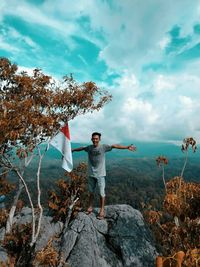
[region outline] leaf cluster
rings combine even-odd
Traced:
[[[182,177],[175,177],[172,179],[166,184],[167,188],[167,193],[164,200],[164,208],[167,212],[173,216],[178,216],[182,220],[183,220],[188,217],[188,218],[193,219],[200,215],[200,185],[197,183],[189,182],[185,182]]]
[[[193,152],[196,152],[197,147],[196,145],[196,141],[191,137],[190,137],[183,139],[182,149],[181,147],[182,152],[184,152],[188,151],[190,145],[192,148]]]
[[[183,262],[183,266],[187,266],[196,267],[196,262],[199,261],[199,254],[200,250],[199,246],[200,242],[200,229],[199,225],[200,209],[200,185],[197,183],[185,182],[182,177],[175,177],[166,183],[167,191],[164,199],[163,206],[164,210],[162,212],[158,211],[149,210],[144,213],[145,218],[150,225],[154,233],[156,240],[160,244],[160,248],[162,252],[165,257],[163,257],[163,262],[170,263],[172,267],[176,260],[175,258],[167,255],[176,255],[176,253],[180,251],[184,251],[186,255]],[[199,251],[195,255],[193,252],[191,255],[191,251]],[[169,266],[164,264],[160,266]]]
[[[156,158],[156,162],[158,166],[163,165],[161,164],[165,165],[163,164],[167,165],[168,163],[168,159],[164,156],[160,156]]]
[[[0,58],[0,129],[1,127],[0,142],[1,154],[5,153],[11,145],[23,148],[23,151],[18,149],[17,153],[19,157],[25,157],[28,152],[32,151],[35,146],[55,134],[63,122],[65,123],[79,115],[98,110],[105,104],[111,100],[111,96],[107,92],[102,90],[93,81],[85,82],[80,84],[76,82],[72,76],[66,76],[60,81],[54,81],[51,76],[45,75],[40,69],[34,69],[32,76],[25,72],[19,72],[16,64],[12,64],[7,58]]]
[[[59,255],[58,253],[53,246],[52,241],[54,240],[50,239],[48,242],[47,246],[40,251],[36,254],[34,262],[38,262],[40,265],[45,266],[54,267],[58,266],[59,259]]]
[[[0,228],[5,227],[6,226],[6,222],[8,217],[8,213],[6,209],[0,209]]]

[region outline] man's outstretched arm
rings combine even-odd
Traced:
[[[77,152],[85,150],[85,147],[78,147],[80,148],[76,148],[72,149],[72,152]]]
[[[131,145],[126,146],[117,144],[113,144],[112,147],[112,148],[121,149],[127,149],[131,151],[136,151],[136,147],[131,144]]]

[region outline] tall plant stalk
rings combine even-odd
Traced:
[[[168,164],[168,160],[167,158],[163,156],[160,156],[156,158],[156,162],[159,167],[162,166],[162,178],[164,185],[166,192],[167,190],[165,179],[165,172],[164,165],[167,165]]]
[[[188,150],[186,150],[186,155],[183,167],[181,173],[181,177],[183,177],[183,174],[188,160]]]

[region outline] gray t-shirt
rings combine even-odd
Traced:
[[[103,144],[96,147],[93,145],[88,146],[83,149],[87,152],[88,152],[88,175],[90,176],[97,177],[102,176],[106,176],[105,159],[105,152],[111,151],[112,150],[112,146]]]

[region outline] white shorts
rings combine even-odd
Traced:
[[[98,185],[99,193],[101,197],[105,197],[105,178],[104,176],[96,177],[89,176],[88,179],[88,189],[90,193],[94,193],[96,188],[97,183]]]

